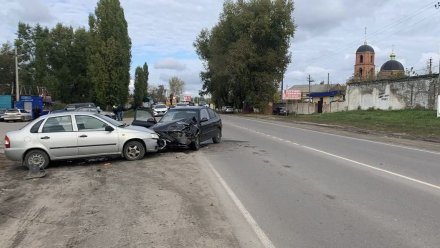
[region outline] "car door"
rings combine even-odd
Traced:
[[[215,137],[219,131],[220,129],[221,131],[222,125],[221,120],[219,116],[218,116],[214,110],[210,109],[208,109],[208,110],[210,117],[210,122],[212,129],[212,137]]]
[[[108,124],[102,120],[92,115],[75,115],[75,120],[78,131],[77,133],[78,143],[78,154],[81,156],[90,156],[110,154],[114,154],[119,153],[118,148],[118,133],[116,130],[112,131],[105,131],[105,128]]]
[[[37,134],[39,142],[43,145],[50,154],[52,159],[56,159],[76,157],[78,154],[77,139],[77,135],[75,131],[74,133],[72,122],[71,115],[66,115],[62,116],[59,116],[47,118],[47,119],[44,123],[40,133]]]
[[[213,128],[213,124],[208,112],[207,109],[201,109],[200,112],[200,117],[201,135],[201,141],[204,141],[209,139],[213,137],[213,133],[214,129]]]

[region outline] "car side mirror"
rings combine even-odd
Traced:
[[[110,132],[114,131],[114,128],[112,126],[108,125],[105,127],[105,131]]]
[[[204,122],[208,121],[208,118],[205,117],[201,119],[200,122]]]

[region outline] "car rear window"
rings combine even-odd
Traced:
[[[9,109],[11,110],[7,110],[6,113],[18,113],[19,111],[15,109]]]
[[[166,108],[166,105],[156,105],[155,108]]]
[[[42,123],[43,123],[44,119],[43,119],[39,121],[32,126],[30,130],[30,133],[38,133],[38,131]]]

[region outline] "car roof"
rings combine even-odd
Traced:
[[[63,111],[65,112],[50,113],[46,115],[42,116],[45,117],[55,117],[59,116],[72,115],[72,114],[77,115],[96,115],[96,112],[84,111]]]
[[[208,109],[208,107],[204,106],[177,106],[171,109],[174,110],[193,110]]]

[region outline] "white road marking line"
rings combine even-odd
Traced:
[[[275,247],[271,241],[257,223],[252,216],[247,210],[245,207],[225,181],[220,175],[208,159],[204,158],[201,158],[205,160],[205,164],[210,168],[216,177],[220,182],[239,210],[243,215],[265,248],[275,248]]]
[[[278,124],[273,122],[267,121],[262,121],[244,117],[231,117],[233,118],[237,118],[241,119],[250,120],[261,123],[274,125],[275,126],[284,127],[293,129],[297,129],[310,132],[328,135],[343,138],[354,140],[363,141],[371,143],[379,144],[394,147],[405,149],[433,154],[438,155],[440,155],[440,152],[433,151],[422,149],[406,146],[387,143],[358,138],[329,133],[302,128],[298,127],[294,127],[286,125]]]
[[[321,150],[306,146],[302,145],[300,146],[323,154],[337,158],[343,160],[363,166],[371,169],[386,173],[394,176],[414,182],[440,190],[440,186],[436,185],[426,182],[410,177],[397,173],[387,170],[383,169],[370,165],[350,159],[330,153]]]
[[[435,189],[440,190],[440,186],[426,182],[410,177],[397,173],[387,170],[370,165],[357,161],[344,157],[334,154],[305,145],[301,145],[296,143],[291,143],[297,146],[301,147],[317,152],[346,161],[365,167],[374,170],[378,171],[398,177],[404,179],[417,183],[430,187]],[[272,137],[276,140],[281,140],[287,143],[289,142],[276,137]],[[240,127],[233,124],[229,124],[238,128],[245,129],[245,128]],[[252,132],[252,130],[246,129],[251,132]]]

